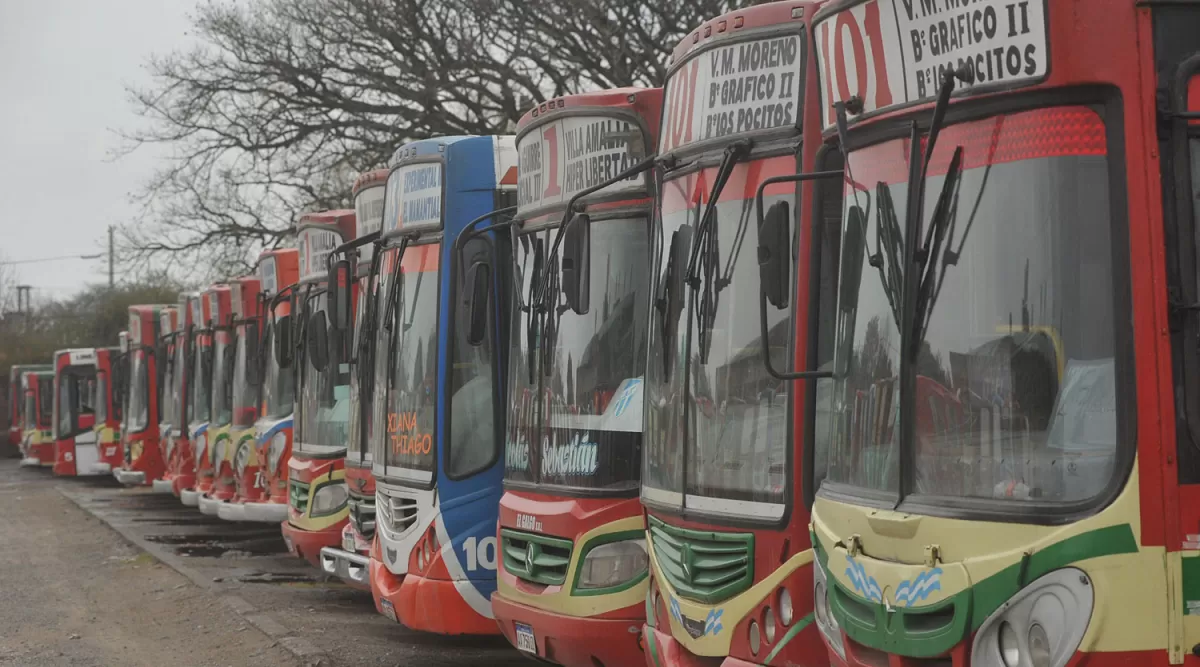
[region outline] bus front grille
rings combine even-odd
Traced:
[[[681,597],[708,604],[720,602],[739,594],[752,586],[754,574],[753,568],[754,536],[749,533],[731,533],[685,529],[669,525],[654,517],[649,517],[649,523],[652,548],[661,573]]]
[[[565,583],[570,562],[573,544],[571,540],[507,529],[502,529],[501,533],[504,568],[518,578],[533,583],[545,585],[561,585]]]

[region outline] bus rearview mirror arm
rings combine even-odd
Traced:
[[[770,214],[764,215],[763,198],[766,187],[779,183],[795,183],[816,180],[843,178],[843,171],[824,171],[787,175],[769,178],[760,183],[755,196],[755,205],[758,228],[758,257],[760,269],[760,322],[761,344],[764,366],[770,375],[779,380],[815,380],[835,377],[831,371],[814,371],[784,372],[774,368],[770,352],[767,308],[768,300],[779,309],[787,307],[790,287],[791,235],[789,227],[789,209],[785,203],[782,207],[773,206]]]

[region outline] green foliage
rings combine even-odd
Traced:
[[[180,293],[186,287],[166,279],[159,278],[137,283],[119,285],[114,288],[100,285],[89,286],[69,299],[46,303],[31,313],[7,313],[0,320],[0,371],[5,379],[12,364],[50,363],[54,351],[67,348],[117,346],[119,332],[127,327],[129,306],[141,304],[176,304]]]

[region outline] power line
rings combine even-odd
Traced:
[[[95,253],[97,254],[77,255],[67,255],[32,259],[5,261],[0,261],[0,265],[14,265],[72,259],[82,259],[87,260],[104,258],[104,253]]]

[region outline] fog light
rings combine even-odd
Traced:
[[[757,655],[761,647],[760,631],[757,621],[751,621],[749,628],[749,643],[752,654]]]
[[[1048,636],[1042,625],[1035,623],[1030,628],[1028,638],[1028,645],[1030,653],[1030,661],[1033,667],[1050,667],[1051,663],[1051,648]]]
[[[1017,633],[1009,623],[1005,622],[1001,626],[998,637],[999,650],[1003,661],[1006,667],[1019,667],[1021,657],[1018,642]]]
[[[779,615],[781,623],[786,627],[792,623],[794,610],[791,596],[789,591],[785,588],[780,590],[778,601],[779,609]]]
[[[763,618],[763,629],[765,634],[765,638],[768,644],[774,643],[776,636],[776,626],[775,617],[773,611],[769,606],[765,610]]]

